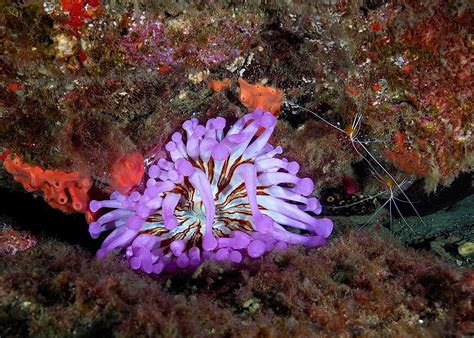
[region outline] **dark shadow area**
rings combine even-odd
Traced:
[[[424,190],[424,181],[420,180],[416,182],[408,189],[404,192],[407,194],[417,210],[422,215],[426,215],[434,213],[442,209],[448,208],[470,195],[474,194],[473,177],[473,173],[461,173],[448,187],[438,187],[437,192],[433,194],[427,194]],[[411,206],[407,203],[399,203],[397,204],[404,216],[413,216],[414,212]]]
[[[58,210],[52,208],[40,197],[36,197],[29,193],[21,191],[13,191],[5,189],[0,189],[0,194],[2,201],[0,204],[0,214],[13,221],[13,227],[18,230],[25,230],[30,232],[35,235],[50,237],[72,244],[79,245],[94,252],[99,248],[101,241],[92,239],[89,234],[88,229],[88,225],[83,214],[66,214]]]

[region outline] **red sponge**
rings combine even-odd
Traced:
[[[123,194],[127,194],[131,189],[140,184],[144,173],[144,168],[143,164],[144,160],[142,155],[138,152],[134,152],[123,155],[119,160],[114,163],[110,171],[111,182],[111,186],[114,190],[118,191]]]
[[[67,212],[87,212],[89,200],[88,192],[92,185],[92,181],[90,177],[83,177],[77,172],[66,172],[59,170],[44,170],[37,166],[31,166],[23,162],[20,157],[15,154],[9,154],[3,161],[3,165],[6,171],[13,175],[15,180],[23,185],[26,190],[30,192],[42,190],[44,195],[44,199],[54,208]]]

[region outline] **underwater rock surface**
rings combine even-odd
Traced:
[[[241,266],[224,265],[208,262],[191,275],[183,274],[163,276],[157,279],[130,270],[122,259],[111,256],[104,260],[95,260],[92,253],[78,247],[43,238],[36,247],[12,256],[0,256],[0,331],[7,336],[66,336],[70,337],[91,336],[218,336],[255,337],[280,335],[302,337],[328,335],[414,336],[441,336],[473,333],[474,272],[446,266],[432,257],[401,246],[379,234],[349,231],[325,247],[316,250],[290,249],[284,253],[274,252],[261,259],[244,262]]]
[[[316,188],[342,183],[345,176],[353,177],[367,194],[382,189],[368,171],[357,174],[350,163],[362,161],[347,137],[299,107],[311,110],[342,129],[350,127],[356,113],[362,116],[358,139],[369,142],[369,148],[398,179],[422,180],[426,192],[439,190],[439,184],[448,185],[458,174],[472,169],[473,153],[472,45],[468,33],[472,27],[473,9],[464,1],[362,1],[358,5],[343,1],[256,5],[205,3],[198,6],[165,1],[112,2],[63,0],[25,3],[5,2],[0,13],[3,43],[1,103],[0,151],[13,150],[27,162],[44,168],[77,171],[105,182],[110,181],[111,166],[125,154],[135,151],[145,153],[156,143],[162,143],[185,119],[214,117],[225,111],[226,117],[238,118],[244,113],[236,86],[239,78],[276,87],[286,95],[275,135],[275,143],[283,146],[289,158],[300,162],[306,176],[317,177]],[[216,79],[224,81],[226,90],[213,90]]]
[[[188,3],[164,0],[111,1],[87,0],[0,1],[0,241],[5,249],[0,257],[0,335],[45,337],[122,336],[363,336],[445,336],[474,335],[474,280],[473,269],[474,238],[473,187],[474,148],[473,51],[474,11],[468,0],[334,1],[257,2],[249,5],[234,1]],[[184,271],[152,277],[130,269],[116,252],[101,260],[93,256],[100,244],[89,238],[87,226],[111,210],[100,210],[98,215],[88,208],[90,200],[107,201],[114,190],[124,194],[144,184],[145,167],[154,161],[145,154],[163,157],[166,143],[186,120],[204,122],[223,117],[230,125],[258,107],[270,112],[277,120],[269,143],[282,146],[288,163],[300,163],[299,175],[315,182],[308,200],[321,196],[322,216],[334,219],[334,234],[326,247],[310,250],[300,247],[264,254],[254,261],[243,255],[241,263],[207,261],[193,273]]]

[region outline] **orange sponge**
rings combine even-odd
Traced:
[[[279,114],[284,95],[283,91],[279,89],[257,85],[251,85],[246,81],[240,78],[239,80],[240,92],[240,100],[243,105],[250,111],[254,111],[256,108],[260,108],[267,112],[271,112],[274,116],[278,116]]]
[[[6,157],[2,163],[6,171],[13,175],[14,180],[22,184],[26,190],[30,192],[42,190],[44,195],[44,199],[54,208],[67,212],[87,212],[89,200],[88,192],[92,185],[92,180],[88,177],[82,177],[78,172],[66,172],[59,170],[44,170],[37,166],[31,166],[23,162],[19,156],[13,154]]]
[[[144,173],[144,168],[143,164],[144,160],[142,155],[138,152],[134,152],[123,155],[119,160],[114,163],[110,171],[111,181],[111,186],[114,190],[118,191],[123,194],[127,194],[131,189],[140,184]]]
[[[224,91],[229,89],[231,85],[231,80],[227,78],[226,78],[222,80],[218,80],[210,79],[208,82],[209,88],[216,92],[219,92]]]

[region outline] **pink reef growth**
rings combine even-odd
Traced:
[[[142,61],[151,66],[168,65],[173,64],[175,56],[174,55],[175,51],[170,40],[166,38],[163,24],[159,22],[146,22],[144,23],[136,23],[137,27],[131,26],[127,35],[122,39],[121,43],[127,50],[127,58],[136,63],[138,63]]]
[[[21,231],[17,231],[8,226],[4,224],[0,226],[0,255],[15,255],[19,251],[24,251],[36,245],[37,241],[33,235],[26,232]]]
[[[197,118],[183,122],[184,136],[179,132],[174,133],[170,142],[165,145],[170,159],[161,158],[153,162],[147,169],[146,187],[142,191],[136,190],[127,195],[114,192],[108,200],[90,202],[90,209],[95,212],[102,208],[112,209],[90,224],[89,233],[96,239],[102,232],[113,230],[106,239],[97,254],[103,256],[117,248],[125,249],[130,266],[148,273],[158,274],[164,271],[172,272],[178,269],[195,268],[207,260],[224,260],[239,263],[246,257],[257,258],[274,249],[284,249],[290,244],[301,244],[307,247],[316,247],[324,245],[333,228],[333,222],[327,218],[318,219],[313,216],[321,212],[321,205],[315,197],[309,197],[313,190],[314,184],[310,178],[298,178],[299,164],[275,157],[283,152],[281,147],[274,147],[268,143],[276,124],[276,118],[270,113],[257,110],[242,117],[224,133],[226,119],[219,117],[208,120],[205,126],[199,124]]]

